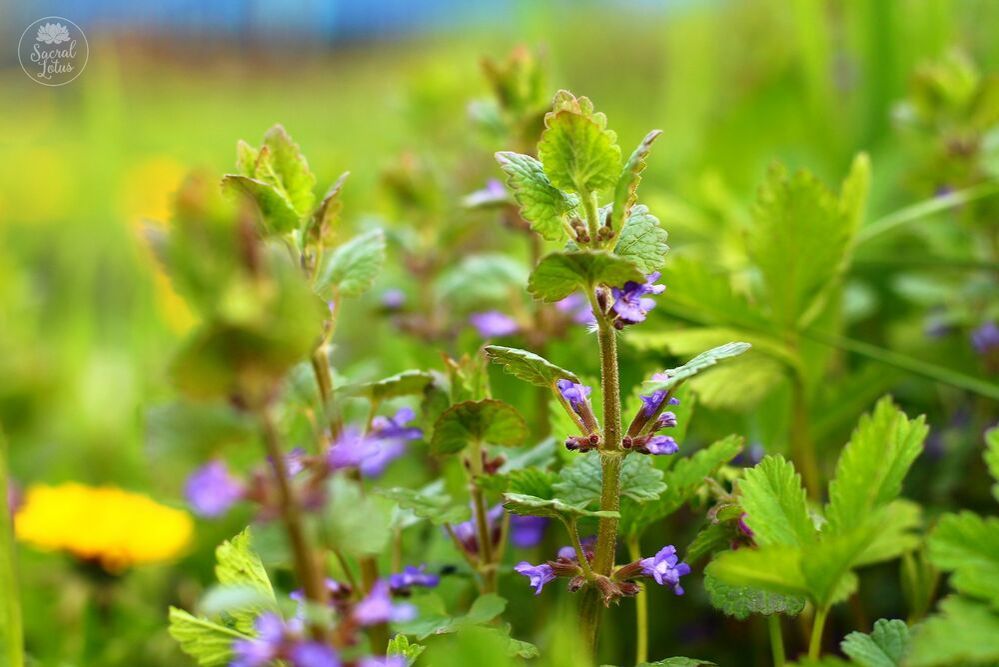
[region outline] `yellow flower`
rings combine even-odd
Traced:
[[[188,513],[159,504],[147,497],[112,487],[95,487],[69,482],[57,486],[35,485],[28,489],[24,503],[15,516],[15,531],[18,539],[40,549],[65,551],[82,560],[96,562],[109,572],[119,572],[133,565],[170,560],[180,554],[190,542],[193,532],[193,522]]]

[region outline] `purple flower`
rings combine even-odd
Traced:
[[[291,656],[293,667],[339,667],[341,663],[335,651],[330,647],[322,643],[313,641],[308,641],[297,644],[291,651]]]
[[[666,428],[672,428],[677,426],[677,418],[675,413],[671,411],[664,411],[659,417],[655,426],[655,430],[660,430]]]
[[[584,325],[592,325],[596,323],[596,318],[593,312],[592,307],[588,300],[581,293],[576,292],[559,301],[554,304],[557,310],[570,316],[573,322]]]
[[[402,309],[405,305],[406,301],[406,295],[402,290],[395,288],[385,290],[380,297],[382,308],[393,311]]]
[[[412,408],[404,407],[398,411],[394,417],[375,417],[372,421],[372,430],[368,437],[374,444],[367,454],[358,464],[361,474],[366,477],[373,478],[380,476],[391,462],[404,454],[406,442],[421,438],[423,434],[421,429],[414,427],[407,427],[406,424],[416,418]]]
[[[300,447],[296,447],[287,453],[285,457],[287,471],[290,476],[294,477],[305,469],[304,459],[307,455],[304,449]]]
[[[515,547],[522,548],[531,548],[538,545],[542,541],[549,522],[549,518],[530,516],[512,515],[510,521],[510,536],[511,542]]]
[[[400,655],[391,655],[389,656],[371,656],[363,658],[357,662],[357,667],[407,667],[407,661],[405,657]]]
[[[507,336],[516,333],[519,329],[518,323],[511,317],[505,314],[495,310],[471,314],[469,318],[470,323],[475,327],[482,338],[490,338]]]
[[[473,208],[483,206],[500,204],[509,201],[509,196],[504,185],[498,179],[489,179],[483,188],[472,192],[465,196],[463,200],[463,204],[468,207]]]
[[[415,586],[432,588],[437,586],[440,581],[439,576],[427,573],[425,564],[418,567],[412,566],[406,566],[401,573],[391,574],[389,578],[390,589],[394,592],[406,591]]]
[[[983,356],[988,354],[994,349],[999,348],[999,326],[993,321],[989,321],[984,323],[972,332],[971,337],[972,344],[978,354]]]
[[[352,467],[357,467],[368,457],[377,453],[377,444],[372,440],[364,436],[356,427],[348,426],[342,432],[339,438],[335,441],[327,452],[327,464],[334,470]]]
[[[658,295],[665,291],[665,286],[655,284],[661,275],[658,271],[648,275],[645,283],[628,282],[621,288],[613,288],[612,291],[615,301],[612,307],[617,316],[617,320],[623,325],[640,323],[645,320],[647,314],[655,305],[655,301],[645,295]]]
[[[383,440],[394,439],[405,441],[420,439],[424,433],[419,428],[405,426],[415,418],[415,412],[410,407],[403,407],[392,417],[377,416],[372,421],[372,434],[376,437]]]
[[[282,647],[285,635],[285,627],[281,618],[273,613],[264,613],[256,619],[254,626],[258,635],[252,639],[238,640],[232,643],[232,649],[234,658],[230,663],[230,667],[262,667],[277,657]]]
[[[644,450],[649,454],[656,455],[668,455],[676,453],[680,448],[672,436],[658,435],[653,435],[644,446]]]
[[[470,520],[454,525],[452,531],[467,553],[475,554],[479,552],[475,507],[473,505],[472,510],[473,515]],[[501,522],[504,511],[502,505],[495,505],[487,511],[487,523],[494,546],[498,543],[501,531]]]
[[[683,562],[679,562],[675,547],[671,545],[666,545],[654,557],[642,559],[640,563],[643,574],[654,579],[658,585],[671,586],[676,595],[683,595],[684,591],[679,582],[680,578],[690,573],[691,569],[689,565]]]
[[[514,571],[529,578],[529,585],[535,588],[535,595],[539,595],[545,584],[555,579],[555,575],[551,566],[545,563],[536,566],[532,565],[526,561],[522,561],[514,567]]]
[[[591,387],[565,379],[559,379],[557,382],[557,387],[561,395],[570,405],[574,410],[578,413],[583,406],[587,404],[590,395],[592,391]]]
[[[375,583],[368,595],[355,606],[353,612],[354,619],[362,626],[375,625],[390,622],[402,622],[410,620],[415,617],[415,608],[408,604],[396,604],[392,601],[388,582],[381,580]]]
[[[220,460],[213,460],[198,469],[188,477],[185,488],[185,495],[194,512],[202,517],[217,517],[222,515],[238,501],[243,497],[244,489],[239,480],[232,476],[224,462]]]
[[[581,539],[580,545],[587,560],[592,560],[594,547],[596,542],[596,535],[591,535]],[[578,561],[577,554],[574,546],[567,545],[560,548],[557,553],[557,558],[574,562]]]

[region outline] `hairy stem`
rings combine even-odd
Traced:
[[[576,553],[577,559],[583,571],[584,576],[588,582],[593,579],[593,573],[588,560],[585,555],[578,532],[578,528],[575,519],[566,524],[574,548]]]
[[[620,502],[620,474],[622,458],[620,392],[616,332],[610,321],[602,313],[598,315],[598,335],[601,363],[601,383],[603,404],[604,432],[600,453],[602,474],[600,510],[618,512]],[[614,565],[618,523],[617,517],[600,517],[593,566],[596,575],[609,575]],[[591,585],[585,590],[581,605],[581,629],[591,655],[596,656],[597,636],[602,606],[599,591]],[[600,313],[598,305],[594,302],[594,312]]]
[[[496,591],[496,569],[494,560],[491,530],[488,524],[488,518],[484,494],[475,479],[482,474],[482,454],[481,445],[477,444],[471,450],[469,489],[472,499],[477,531],[477,539],[479,550],[479,569],[482,580],[482,593],[490,593]]]
[[[815,615],[809,643],[808,655],[809,659],[817,660],[821,654],[822,636],[826,619],[829,609],[828,607],[817,608]]]
[[[591,239],[591,244],[596,242],[599,229],[599,218],[597,200],[597,193],[593,192],[594,193],[582,194],[581,198],[584,208],[587,224],[587,229]]]
[[[771,614],[767,619],[772,655],[773,657],[774,667],[783,667],[785,663],[785,654],[779,614]]]
[[[278,433],[269,410],[265,407],[260,410],[259,415],[266,449],[276,480],[281,513],[293,555],[296,574],[307,599],[319,605],[326,606],[326,591],[323,577],[310,546],[304,528],[300,504],[291,486],[283,451]],[[314,626],[310,629],[314,637],[321,640],[324,630],[319,626]]]
[[[331,437],[335,440],[341,435],[342,425],[338,413],[333,404],[333,388],[332,377],[329,366],[329,361],[325,349],[325,344],[321,344],[312,353],[311,362],[317,382],[319,388],[323,414],[327,416]]]
[[[647,595],[644,585],[635,597],[636,609],[636,664],[648,662],[648,654],[649,624]],[[632,562],[642,559],[639,537],[635,535],[630,535],[627,542],[629,558]]]

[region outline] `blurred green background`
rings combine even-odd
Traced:
[[[490,155],[509,146],[481,132],[469,118],[469,103],[487,94],[480,57],[504,58],[517,44],[536,50],[550,70],[548,85],[591,97],[629,148],[654,126],[664,130],[643,181],[644,198],[668,229],[675,252],[731,266],[756,187],[772,160],[809,169],[830,185],[839,182],[856,152],[868,151],[874,168],[868,222],[910,205],[987,183],[999,167],[999,140],[988,132],[999,116],[999,90],[989,83],[999,61],[999,4],[988,0],[848,2],[762,0],[755,2],[497,2],[485,13],[383,34],[306,35],[287,30],[184,29],[182,22],[162,31],[103,16],[79,23],[90,40],[90,61],[78,80],[56,89],[36,85],[10,60],[19,27],[4,36],[0,94],[0,416],[16,485],[71,480],[122,485],[178,505],[183,478],[205,455],[164,435],[149,410],[173,398],[164,373],[173,348],[191,324],[191,314],[173,293],[141,238],[141,221],[167,219],[169,198],[189,167],[231,172],[237,138],[256,143],[267,128],[280,121],[302,146],[322,184],[351,171],[344,197],[347,224],[360,228],[374,215],[403,232],[427,224],[395,206],[385,174],[413,161],[424,166],[441,195],[440,219],[475,227],[473,248],[525,254],[523,244],[486,215],[462,211],[459,198],[500,174]],[[975,352],[968,335],[996,316],[997,208],[986,198],[887,231],[858,249],[846,291],[851,335],[995,386],[995,367]],[[211,545],[236,531],[240,516],[220,524],[200,525],[197,546],[181,564],[140,569],[128,576],[118,613],[129,620],[105,631],[96,662],[87,663],[86,591],[64,558],[21,550],[21,584],[29,649],[43,664],[185,664],[165,632],[165,606],[194,599],[210,568]],[[878,391],[896,391],[909,411],[928,411],[936,427],[963,418],[965,431],[945,434],[954,449],[971,451],[980,425],[996,418],[995,402],[892,366],[873,366]],[[355,362],[343,373],[362,378],[438,363],[433,345],[401,341],[388,320],[373,324],[371,303],[358,303],[344,316],[337,355]],[[688,653],[723,661],[731,647],[706,648],[729,621],[683,607],[688,620],[669,626],[653,646],[693,646]],[[706,433],[730,427],[769,449],[779,449],[760,412],[719,411]],[[29,4],[0,6],[25,25],[60,8]],[[375,290],[406,285],[405,273],[397,259]],[[450,351],[475,349],[468,335],[449,342]],[[945,505],[954,502],[953,482],[934,498]],[[872,398],[841,417],[847,428]],[[515,386],[497,378],[497,393],[512,393]],[[925,335],[936,324],[947,330],[940,338]],[[972,143],[954,148],[955,135]]]

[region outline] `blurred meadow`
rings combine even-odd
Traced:
[[[757,187],[774,161],[811,171],[835,191],[859,151],[870,156],[873,184],[851,263],[835,292],[840,305],[803,344],[815,363],[790,380],[763,354],[726,377],[724,391],[706,384],[688,438],[701,443],[734,431],[747,435],[747,451],[788,452],[795,392],[806,382],[818,387],[809,409],[820,469],[877,397],[890,392],[909,414],[927,413],[933,445],[915,465],[911,494],[937,509],[988,506],[988,480],[980,464],[981,432],[997,418],[999,346],[977,350],[971,335],[999,317],[999,38],[999,4],[988,0],[587,2],[363,3],[337,13],[338,4],[253,2],[227,12],[168,2],[159,10],[112,2],[0,2],[0,262],[0,426],[15,499],[34,483],[115,485],[182,509],[185,475],[223,445],[234,462],[252,462],[244,425],[180,410],[166,374],[172,353],[197,320],[153,259],[142,229],[148,221],[169,221],[171,198],[191,168],[219,175],[231,171],[238,138],[256,144],[270,126],[280,122],[303,148],[321,184],[348,170],[343,225],[360,231],[376,223],[389,230],[388,267],[368,296],[345,305],[333,359],[352,360],[337,371],[352,382],[440,364],[440,351],[473,353],[482,341],[468,325],[434,341],[404,334],[380,305],[379,295],[395,288],[417,301],[420,288],[406,268],[411,254],[434,256],[444,274],[472,254],[506,253],[526,265],[533,249],[489,212],[463,208],[462,198],[501,175],[491,155],[510,148],[508,137],[484,128],[475,103],[490,96],[481,59],[503,60],[518,47],[545,63],[547,97],[562,88],[588,96],[611,118],[624,146],[635,145],[650,127],[665,131],[642,180],[644,199],[670,233],[670,262],[695,263],[705,274],[753,283],[744,251]],[[165,631],[167,605],[192,606],[210,581],[214,545],[236,533],[250,516],[236,512],[219,521],[196,521],[191,545],[173,562],[138,567],[111,582],[62,554],[17,547],[17,580],[30,665],[191,665]],[[669,621],[653,627],[653,655],[696,654],[723,664],[765,664],[766,656],[740,653],[737,641],[764,628],[736,623],[708,610],[696,585],[687,597],[669,603]],[[80,78],[56,89],[39,86],[22,73],[14,49],[23,26],[46,15],[66,16],[81,26],[90,41],[90,60]],[[645,331],[623,348],[622,375],[632,380],[691,351],[693,334],[672,348],[663,338],[706,324],[666,271],[668,290]],[[533,603],[557,618],[561,603],[531,598],[519,583],[502,584],[517,630],[530,637]],[[892,568],[866,572],[874,614],[887,615],[901,609]],[[582,330],[548,351],[555,362],[573,360],[594,377],[598,370]],[[493,373],[493,392],[531,415],[533,400],[511,377]],[[431,308],[465,315],[461,289],[452,286]],[[391,468],[389,477],[407,486],[429,478],[416,464]],[[738,315],[722,303],[706,320],[714,328],[737,328]],[[457,659],[440,650],[436,664],[490,664],[488,655]],[[560,642],[555,622],[548,636],[532,639],[550,650]],[[618,647],[629,640],[624,629],[604,641]]]

